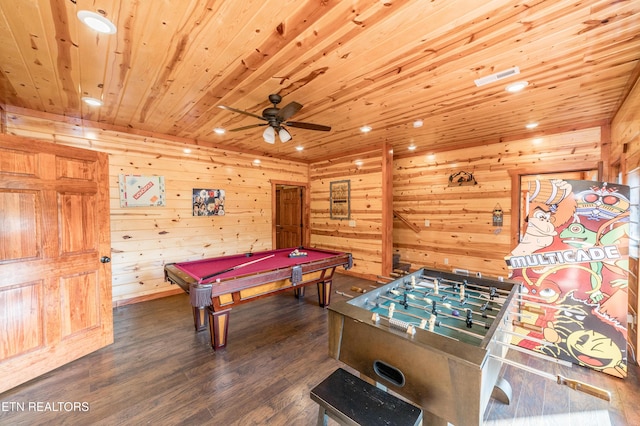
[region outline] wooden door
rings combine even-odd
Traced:
[[[303,200],[302,187],[296,187],[284,186],[277,189],[277,209],[276,216],[277,220],[276,227],[276,248],[282,248],[297,247],[303,245],[303,237],[302,206]]]
[[[107,154],[0,134],[0,378],[0,393],[107,345],[113,342],[110,254],[108,159]]]

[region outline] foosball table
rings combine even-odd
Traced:
[[[515,301],[518,290],[517,284],[512,282],[478,278],[424,268],[348,300],[332,304],[329,308],[329,352],[331,356],[343,362],[372,380],[421,406],[425,412],[425,424],[445,424],[449,422],[458,426],[481,424],[485,408],[492,395],[508,403],[511,396],[511,387],[500,376],[502,361],[508,349],[513,316],[518,315]]]

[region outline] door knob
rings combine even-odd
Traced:
[[[103,263],[109,263],[111,260],[111,258],[107,256],[103,256],[100,258],[100,262]]]

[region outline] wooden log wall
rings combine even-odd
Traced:
[[[401,256],[402,262],[411,263],[413,270],[425,266],[450,270],[456,268],[486,275],[508,277],[508,271],[503,258],[511,251],[510,235],[515,224],[511,210],[512,187],[510,173],[519,170],[534,169],[538,166],[545,169],[567,170],[600,158],[601,132],[599,126],[587,129],[555,134],[539,138],[516,140],[479,147],[399,158],[394,159],[393,196],[394,210],[420,229],[416,232],[399,219],[394,221],[393,241],[394,251]],[[449,176],[461,171],[472,173],[478,185],[449,186]],[[495,227],[492,223],[494,209],[499,207],[503,213],[503,227]]]
[[[611,131],[611,150],[610,161],[618,165],[617,169],[621,172],[625,183],[631,187],[632,212],[631,217],[631,231],[630,268],[631,272],[628,289],[629,295],[629,312],[635,319],[635,324],[628,324],[628,340],[633,347],[636,355],[640,346],[640,333],[638,333],[638,315],[640,311],[640,296],[639,283],[640,269],[638,260],[639,256],[639,228],[640,212],[638,204],[640,197],[640,79],[638,79],[629,95],[612,122]]]
[[[381,149],[368,152],[310,164],[311,218],[311,243],[325,248],[353,253],[354,265],[350,272],[355,275],[373,279],[382,272],[383,242],[383,187],[383,154]],[[330,183],[349,179],[351,188],[350,197],[351,208],[349,220],[330,219]]]
[[[32,116],[12,112],[7,114],[6,132],[14,135],[47,140],[60,144],[107,152],[109,156],[113,297],[114,305],[146,300],[180,291],[176,286],[165,282],[163,273],[165,263],[192,260],[242,252],[268,250],[272,248],[272,197],[270,180],[308,183],[308,164],[259,157],[261,164],[255,165],[253,161],[256,156],[191,145],[192,152],[186,155],[183,151],[187,144],[157,137],[142,136],[94,127],[71,120],[60,122],[60,117]],[[164,176],[166,188],[166,207],[120,207],[119,194],[119,174]],[[192,192],[193,188],[222,189],[226,191],[226,215],[194,217],[192,211]]]

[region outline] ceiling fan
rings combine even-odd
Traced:
[[[230,129],[231,132],[238,131],[264,126],[268,126],[263,133],[263,137],[266,142],[273,144],[275,143],[275,134],[277,132],[281,141],[284,142],[291,140],[291,135],[283,126],[287,126],[319,131],[330,131],[332,127],[304,122],[286,121],[304,106],[296,102],[292,102],[281,108],[276,107],[282,101],[282,97],[277,94],[272,94],[267,98],[274,106],[264,109],[261,116],[252,113],[227,106],[219,105],[220,108],[231,111],[247,115],[267,122],[265,123],[258,123],[234,129]]]

